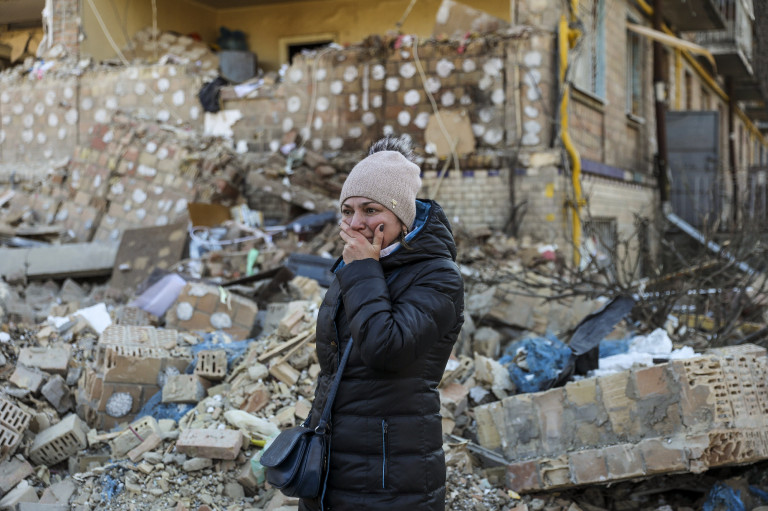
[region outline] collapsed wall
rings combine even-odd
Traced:
[[[119,113],[195,131],[229,131],[237,149],[266,153],[279,150],[287,133],[297,132],[309,149],[326,154],[361,154],[371,142],[386,134],[408,135],[418,148],[425,148],[423,196],[438,199],[454,219],[469,227],[484,225],[501,228],[510,219],[513,172],[547,184],[557,177],[558,159],[553,156],[544,163],[545,177],[538,178],[542,163],[535,159],[514,170],[520,152],[549,151],[550,112],[556,88],[550,68],[554,41],[550,33],[536,33],[527,27],[466,41],[417,41],[408,36],[384,43],[375,37],[358,46],[342,49],[326,48],[313,55],[298,55],[280,83],[221,89],[221,112],[205,114],[197,96],[207,75],[192,65],[134,65],[116,68],[103,67],[71,72],[57,68],[18,78],[4,77],[4,89],[0,97],[0,161],[0,174],[42,175],[72,156],[72,147],[92,147],[92,141],[108,133],[100,132]],[[128,159],[129,154],[92,158],[80,151],[72,159],[100,186],[105,186],[104,172],[124,169],[116,159]],[[137,162],[142,180],[166,158],[165,167],[180,163],[172,152],[164,158],[159,149],[157,155],[139,154],[152,163]],[[532,187],[538,206],[551,207],[553,223],[561,207],[556,196],[546,196],[544,183]],[[452,149],[445,136],[452,137],[459,163],[445,164]],[[120,220],[117,203],[107,215]],[[110,236],[102,230],[95,238]]]
[[[708,350],[706,355],[568,383],[564,387],[531,394],[519,394],[475,409],[480,445],[503,453],[508,462],[507,477],[510,488],[520,492],[554,489],[685,471],[699,473],[714,467],[754,462],[768,458],[768,402],[764,396],[768,366],[766,349],[753,344]]]

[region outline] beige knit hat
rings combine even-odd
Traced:
[[[391,211],[410,229],[415,219],[416,213],[416,196],[421,186],[420,171],[419,167],[397,151],[380,151],[372,154],[363,159],[352,169],[343,186],[340,197],[341,205],[348,197],[366,197],[379,203]]]

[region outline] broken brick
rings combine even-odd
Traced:
[[[217,459],[232,460],[236,459],[243,444],[243,434],[239,431],[224,429],[187,429],[182,432],[179,437],[176,444],[176,448],[179,452],[192,457],[200,457]]]

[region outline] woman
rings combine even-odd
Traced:
[[[334,267],[335,277],[320,308],[317,324],[317,354],[322,368],[313,403],[312,428],[320,417],[339,359],[351,337],[353,345],[333,407],[331,452],[324,498],[301,500],[299,510],[374,510],[445,511],[445,464],[443,452],[439,394],[436,389],[463,322],[463,281],[455,262],[456,250],[449,222],[437,202],[415,199],[421,184],[419,167],[411,161],[410,148],[402,140],[385,138],[372,145],[368,156],[353,168],[342,188],[340,234],[345,243],[342,256]]]

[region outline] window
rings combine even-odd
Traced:
[[[579,17],[583,26],[583,33],[574,60],[573,84],[579,89],[603,99],[605,98],[605,0],[582,0],[579,4]]]
[[[633,116],[639,117],[643,117],[643,42],[640,35],[631,31],[627,31],[627,82],[626,86],[627,96],[627,113]]]
[[[700,90],[700,110],[709,110],[710,108],[709,94],[707,90],[702,86]]]
[[[316,50],[334,42],[336,38],[335,34],[329,33],[318,34],[292,37],[279,38],[280,60],[282,63],[291,64],[294,56],[300,53],[304,50]]]
[[[584,241],[584,247],[587,253],[587,257],[600,268],[609,268],[613,270],[617,253],[618,241],[617,222],[615,218],[609,217],[593,217],[583,223]]]
[[[689,111],[693,110],[693,78],[691,72],[686,70],[684,75],[685,83],[685,110]]]

